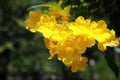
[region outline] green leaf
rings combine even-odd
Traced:
[[[40,5],[36,5],[32,6],[29,8],[28,9],[28,10],[41,7],[43,6],[41,3]]]
[[[25,25],[23,20],[18,18],[15,18],[16,23],[20,26],[20,27],[25,28],[24,25]]]
[[[51,7],[56,10],[62,10],[61,6],[57,3],[55,2],[48,2],[46,3],[45,3],[37,5],[32,6],[29,8],[28,9],[28,10],[36,8],[45,7]]]
[[[109,51],[106,51],[105,58],[108,64],[108,65],[114,73],[115,73],[116,77],[117,78],[119,74],[119,69],[117,64],[115,63],[114,58],[113,52]]]
[[[49,2],[44,4],[41,6],[48,7],[52,7],[54,9],[58,10],[62,10],[61,6],[57,3],[55,2]]]
[[[71,8],[71,6],[66,6],[65,8],[64,6],[64,11],[65,13],[69,13]]]

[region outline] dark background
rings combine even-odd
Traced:
[[[25,29],[24,20],[27,19],[28,14],[29,10],[27,9],[33,5],[43,3],[50,1],[58,1],[56,0],[0,0],[0,80],[116,80],[115,75],[113,71],[111,70],[107,64],[107,62],[105,59],[105,53],[103,53],[99,51],[95,48],[87,49],[86,54],[89,58],[88,66],[86,70],[84,72],[80,72],[72,73],[69,68],[65,67],[62,62],[58,61],[55,56],[55,58],[51,60],[48,60],[49,55],[49,51],[45,48],[45,46],[42,35],[39,33],[32,33],[29,31]],[[75,8],[71,9],[71,13],[74,19],[79,16],[81,15],[85,17],[86,18],[91,18],[92,20],[96,20],[96,21],[101,19],[105,20],[108,25],[109,30],[110,29],[114,29],[116,32],[116,37],[120,36],[120,0],[64,0],[64,5],[62,6],[72,5],[76,5],[79,7],[73,7]],[[114,59],[120,68],[120,54],[114,54]],[[119,80],[120,78],[120,74],[118,78]]]

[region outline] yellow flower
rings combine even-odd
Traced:
[[[39,10],[35,11],[30,11],[29,14],[29,20],[28,18],[25,22],[26,29],[30,30],[32,32],[36,32],[36,26],[37,22],[39,22],[41,15],[41,11]]]
[[[90,25],[91,25],[90,21],[92,21],[90,19],[86,19],[86,21],[82,16],[78,16],[80,17],[76,18],[75,22],[71,22],[69,26],[69,29],[72,30],[73,34],[76,35],[86,35],[90,37],[92,37],[91,34]]]
[[[50,57],[47,59],[52,59],[55,55],[55,53],[56,55],[58,51],[57,50],[57,42],[56,41],[52,41],[46,38],[44,39],[46,47],[49,49]]]
[[[82,59],[81,55],[86,51],[87,47],[92,47],[90,46],[94,44],[94,40],[90,39],[90,40],[89,42],[89,38],[84,38],[87,36],[75,36],[71,34],[71,35],[61,40],[55,42],[53,41],[48,40],[49,42],[46,41],[47,48],[48,48],[50,52],[50,56],[49,59],[51,59],[56,53],[57,55],[59,60],[63,62],[66,66],[73,67],[72,69],[77,68],[77,70],[84,70],[87,64],[87,62],[86,64],[87,60],[86,61],[84,60]],[[75,72],[74,69],[73,71]],[[79,66],[76,66],[77,65]]]
[[[116,38],[115,36],[115,32],[114,30],[110,30],[107,28],[107,24],[102,20],[98,21],[99,22],[93,21],[92,21],[89,19],[85,19],[84,17],[80,16],[73,22],[68,22],[68,21],[70,18],[70,14],[64,10],[70,9],[69,8],[69,6],[64,9],[61,8],[61,1],[55,9],[51,4],[57,5],[56,3],[46,4],[46,5],[50,6],[48,13],[49,14],[41,14],[41,12],[40,10],[34,11],[30,11],[29,16],[29,20],[28,18],[25,22],[26,28],[32,32],[39,32],[43,34],[44,39],[46,47],[49,49],[50,56],[49,59],[52,59],[56,54],[58,59],[58,60],[62,61],[66,66],[71,67],[72,72],[80,71],[84,71],[87,65],[87,61],[88,61],[87,57],[82,56],[86,51],[87,49],[95,45],[96,41],[97,42],[99,50],[104,51],[107,49],[107,46],[111,47],[118,46],[120,38]]]
[[[49,16],[45,14],[46,15],[42,15],[39,22],[36,24],[36,30],[41,33],[42,33],[45,38],[50,38],[48,37],[52,36],[52,34],[53,34],[57,31],[58,27],[58,24],[57,24],[54,16]]]
[[[70,36],[69,34],[69,36],[57,41],[56,42],[56,38],[55,40],[50,38],[46,39],[45,38],[46,47],[49,49],[50,55],[49,59],[51,59],[56,55],[57,55],[59,60],[63,62],[66,66],[71,67],[73,68],[71,69],[75,72],[76,71],[72,69],[77,68],[77,70],[82,70],[82,72],[85,68],[87,64],[86,61],[87,63],[86,57],[85,59],[80,56],[86,51],[86,49],[89,45],[86,44],[87,40],[86,38],[86,42],[83,38],[84,37],[79,36],[75,36],[71,34]],[[83,40],[85,42],[82,42],[82,38]],[[76,66],[77,65],[79,66]]]
[[[101,20],[99,21],[98,21],[96,25],[92,26],[93,37],[98,41],[98,49],[102,51],[105,51],[107,46],[112,47],[114,47],[116,45],[117,46],[119,42],[118,43],[118,39],[116,39],[115,35],[115,31],[113,30],[109,30],[107,27],[106,23],[102,20]],[[95,24],[94,22],[93,24]]]
[[[92,34],[93,34],[91,30],[91,22],[90,24],[91,20],[90,19],[86,19],[86,20],[81,16],[79,17],[74,21],[76,22],[72,22],[69,24],[69,28],[72,32],[74,36],[77,36],[76,39],[79,43],[76,42],[76,43],[81,45],[80,48],[83,47],[81,48],[85,47],[85,49],[88,47],[92,47],[95,43],[95,39]]]
[[[71,68],[72,72],[83,71],[86,69],[88,59],[85,57],[80,56],[82,57],[78,58],[71,63]]]
[[[107,29],[107,26],[105,22],[101,20],[102,21],[98,21],[96,25],[97,26],[91,26],[92,28],[93,36],[98,42],[102,42],[109,38],[110,37],[112,36],[110,35],[114,35],[114,31],[109,31],[111,30]],[[95,24],[95,23],[94,22],[94,24]]]
[[[119,44],[119,39],[114,37],[112,37],[103,42],[99,42],[98,45],[98,49],[102,51],[105,51],[107,48],[107,46],[112,47],[118,46]]]
[[[62,24],[58,24],[58,28],[55,32],[51,37],[50,39],[55,41],[59,41],[67,39],[72,33],[71,32],[68,27],[68,22],[63,22]]]
[[[70,19],[71,15],[68,13],[64,13],[63,11],[57,10],[52,11],[54,10],[50,11],[49,10],[48,15],[52,16],[56,16],[55,17],[58,22],[61,21],[68,21]]]

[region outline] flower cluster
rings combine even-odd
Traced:
[[[75,19],[75,21],[71,22],[67,21],[70,19],[70,15],[69,13],[65,13],[63,10],[59,11],[50,8],[48,14],[42,14],[41,10],[34,11],[30,11],[29,14],[29,20],[28,18],[25,22],[26,28],[32,32],[39,32],[43,34],[46,46],[49,49],[50,55],[49,59],[52,59],[56,54],[59,60],[63,62],[66,66],[71,67],[72,72],[75,72],[79,70],[82,71],[84,71],[87,65],[87,61],[88,61],[87,57],[83,56],[83,55],[88,47],[89,48],[93,46],[97,43],[98,47],[99,50],[104,51],[105,51],[107,46],[113,47],[118,45],[119,43],[118,38],[115,37],[115,31],[113,30],[109,30],[107,27],[106,23],[102,20],[98,21],[99,22],[93,21],[92,21],[89,19],[84,19],[84,17],[80,16]]]

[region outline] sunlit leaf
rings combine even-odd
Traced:
[[[28,10],[33,9],[44,7],[51,7],[56,10],[62,10],[61,6],[57,3],[55,2],[47,2],[47,3],[36,5],[34,5],[29,8],[28,9]]]
[[[71,6],[66,6],[65,8],[64,6],[64,11],[65,13],[69,13],[71,8]]]
[[[47,7],[51,7],[57,10],[62,10],[59,4],[55,2],[49,2],[44,4],[41,6]]]

